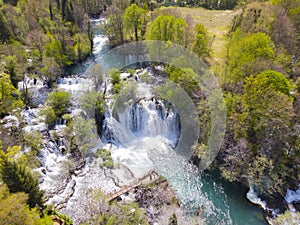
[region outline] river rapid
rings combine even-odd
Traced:
[[[118,120],[112,116],[112,112],[107,111],[104,126],[103,144],[111,150],[114,161],[123,165],[131,171],[135,177],[137,177],[153,167],[166,177],[171,185],[176,191],[177,195],[183,206],[188,214],[193,215],[199,207],[203,208],[201,215],[205,220],[205,224],[220,224],[255,225],[266,224],[263,218],[262,209],[250,203],[252,201],[258,204],[262,205],[255,193],[252,189],[247,195],[246,191],[236,184],[229,183],[220,178],[218,174],[214,173],[200,172],[196,167],[189,164],[186,159],[181,158],[174,154],[173,148],[178,141],[180,134],[180,130],[179,121],[176,109],[170,110],[166,108],[165,103],[151,98],[151,93],[149,93],[149,98],[142,100],[128,108],[118,115]],[[115,61],[106,61],[102,55],[110,49],[107,38],[97,26],[104,22],[100,19],[94,21],[95,35],[94,59],[88,59],[85,63],[72,68],[72,72],[78,74],[84,74],[84,72],[93,61],[96,61],[104,67],[111,67],[120,60],[119,54],[114,57]],[[163,164],[159,159],[158,154],[163,154]],[[143,84],[138,82],[138,85],[144,87]]]
[[[93,200],[93,192],[100,189],[105,194],[119,190],[121,185],[127,184],[154,167],[159,173],[167,178],[170,185],[175,191],[185,213],[184,220],[186,225],[193,224],[196,212],[200,208],[201,223],[212,225],[218,224],[223,225],[261,225],[266,224],[263,218],[263,210],[249,201],[251,201],[263,207],[264,203],[257,196],[254,190],[244,190],[238,185],[224,181],[216,172],[200,172],[197,167],[189,163],[189,159],[178,154],[174,150],[178,143],[181,136],[181,118],[175,106],[170,102],[158,98],[152,91],[152,87],[140,80],[139,75],[146,73],[153,79],[159,79],[158,75],[153,72],[149,67],[137,68],[132,80],[138,91],[142,93],[143,98],[129,104],[121,110],[113,112],[114,99],[112,95],[111,85],[102,88],[107,88],[107,106],[102,131],[103,135],[101,140],[96,133],[96,128],[88,134],[95,145],[88,152],[93,153],[101,147],[110,150],[115,165],[119,165],[114,169],[100,169],[101,159],[87,157],[85,163],[79,160],[75,161],[70,160],[70,153],[64,153],[65,146],[64,133],[66,126],[65,121],[59,121],[53,130],[48,131],[39,114],[40,108],[22,110],[22,117],[28,125],[23,129],[27,132],[37,131],[40,133],[50,135],[51,138],[46,138],[44,147],[39,154],[42,166],[36,170],[40,173],[40,188],[45,191],[48,204],[53,204],[59,211],[68,215],[73,219],[74,224],[79,224],[89,219],[101,210]],[[66,71],[67,77],[60,78],[58,84],[59,89],[70,92],[73,96],[72,100],[73,106],[70,111],[73,118],[77,116],[86,116],[86,112],[78,107],[78,98],[92,87],[92,83],[86,72],[94,62],[100,63],[105,68],[111,68],[121,60],[123,56],[116,55],[108,60],[103,55],[111,49],[108,43],[108,39],[99,27],[105,20],[93,20],[95,35],[94,41],[95,45],[93,55],[84,62],[76,65]],[[39,89],[44,85],[37,86],[28,78],[28,88]],[[129,79],[129,73],[121,73],[121,79]],[[157,72],[162,68],[158,65]]]

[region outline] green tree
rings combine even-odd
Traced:
[[[240,82],[246,77],[252,74],[257,74],[262,71],[268,69],[275,55],[274,50],[274,46],[270,38],[267,34],[263,33],[257,33],[251,34],[245,37],[241,37],[240,31],[236,31],[233,35],[231,45],[229,49],[229,67],[228,76],[235,82]]]
[[[85,120],[84,118],[80,117],[76,117],[72,124],[72,129],[74,137],[75,142],[79,149],[81,153],[85,156],[86,156],[90,153],[91,149],[95,147],[96,145],[97,138],[97,134],[94,120]]]
[[[174,16],[166,15],[159,15],[153,22],[150,26],[148,31],[147,38],[149,40],[159,40],[169,42],[169,41],[178,44],[184,45],[184,39],[185,35],[184,33],[186,25],[186,23],[184,19],[180,18],[175,18]]]
[[[5,68],[4,72],[8,74],[9,74],[11,81],[14,87],[16,88],[18,87],[18,83],[20,80],[20,78],[17,73],[17,60],[15,56],[7,56],[5,61]]]
[[[41,207],[43,206],[43,192],[39,190],[38,184],[38,180],[34,178],[28,169],[22,165],[18,164],[14,159],[8,158],[6,154],[2,151],[0,151],[0,172],[1,180],[6,184],[8,188],[11,193],[24,192],[28,195],[28,200],[27,202],[30,207],[33,208],[37,205]]]
[[[0,42],[3,43],[7,43],[11,37],[11,34],[3,17],[2,13],[0,13]]]
[[[93,80],[94,88],[96,91],[100,90],[100,88],[103,82],[103,72],[101,64],[99,64],[97,63],[88,68],[86,72],[84,73],[88,76]]]
[[[95,118],[95,111],[97,107],[98,98],[99,100],[102,96],[102,94],[100,92],[96,91],[93,90],[86,93],[79,99],[80,105],[82,109],[86,112],[90,119],[91,118]],[[105,106],[103,111],[102,109],[102,113],[104,113],[105,109]]]
[[[14,109],[18,108],[19,107],[23,107],[23,103],[20,99],[20,94],[17,89],[13,86],[9,77],[9,75],[5,74],[0,74],[0,118],[1,118],[6,115]]]
[[[242,105],[243,109],[240,120],[244,121],[241,130],[244,130],[244,134],[250,144],[252,151],[254,160],[250,169],[249,167],[249,172],[256,182],[262,192],[281,192],[285,189],[283,180],[290,174],[287,164],[289,162],[287,149],[290,148],[287,142],[291,128],[292,119],[294,115],[293,104],[293,100],[289,94],[290,86],[289,82],[281,73],[269,70],[261,73],[256,76],[251,76],[247,78],[244,87],[244,93],[242,96]],[[276,167],[273,165],[276,161]]]
[[[25,193],[21,192],[10,194],[7,186],[2,184],[0,187],[0,219],[1,217],[0,225],[14,224],[19,225],[19,224],[28,225],[52,225],[53,222],[50,216],[45,216],[41,219],[39,212],[35,208],[30,210],[26,204],[28,197]]]
[[[57,119],[57,117],[53,108],[49,107],[46,107],[42,109],[40,113],[42,115],[45,117],[45,122],[48,126],[50,128],[54,127],[56,123]]]
[[[286,210],[284,213],[279,215],[272,221],[274,225],[298,225],[300,220],[300,213],[298,212],[293,212],[289,210]]]
[[[113,85],[113,89],[114,93],[119,93],[121,91],[122,85],[120,75],[120,71],[118,69],[114,68],[112,68],[108,73],[109,77],[111,77],[111,82]]]
[[[46,43],[47,37],[47,36],[40,31],[41,30],[36,29],[31,31],[27,34],[27,44],[33,47],[38,53],[38,61],[41,62],[42,62],[43,58],[44,48]]]
[[[91,25],[90,21],[88,21],[87,26],[87,33],[90,45],[90,53],[94,52],[93,51],[94,45],[94,32]]]
[[[135,4],[133,4],[127,8],[126,9],[124,15],[124,21],[126,29],[131,32],[133,31],[135,39],[135,41],[139,41],[139,37],[140,35],[142,39],[142,25],[143,23],[147,23],[145,15],[146,13],[146,11]]]
[[[205,57],[209,55],[209,40],[207,31],[205,28],[203,24],[197,24],[195,28],[196,32],[195,43],[193,47],[193,51],[200,57]]]
[[[58,78],[61,73],[61,69],[59,65],[56,63],[55,58],[51,57],[44,57],[43,60],[42,65],[43,63],[43,67],[41,70],[42,73],[45,78],[49,88],[51,88],[54,81]]]
[[[123,16],[122,11],[118,8],[114,6],[110,6],[108,9],[109,17],[108,15],[108,20],[105,26],[106,28],[106,33],[110,42],[113,46],[116,46],[124,44],[124,27]]]
[[[71,98],[71,94],[67,92],[52,92],[48,97],[46,103],[47,105],[53,109],[56,116],[56,117],[60,117],[67,112],[67,110],[71,105],[71,101],[70,103]]]

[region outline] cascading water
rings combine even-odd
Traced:
[[[262,217],[261,210],[246,203],[245,195],[241,193],[241,189],[218,179],[206,173],[200,173],[195,167],[188,164],[188,159],[181,156],[174,151],[174,147],[178,146],[181,133],[180,116],[175,108],[166,101],[154,98],[147,88],[143,88],[143,83],[139,83],[138,87],[144,91],[144,97],[134,103],[128,104],[124,109],[117,112],[112,111],[109,105],[105,115],[105,119],[103,129],[103,141],[108,144],[104,147],[111,150],[115,164],[121,163],[131,170],[135,177],[138,177],[150,169],[155,168],[164,176],[167,178],[171,186],[176,190],[178,198],[186,210],[187,214],[194,215],[196,211],[200,208],[202,209],[201,215],[206,219],[206,224],[236,224],[240,225],[265,224],[262,220],[256,217]],[[95,59],[101,63],[103,67],[117,63],[120,58],[119,54],[112,58],[117,61],[102,60],[101,52],[109,48],[105,35],[98,33],[95,38],[96,43],[98,47],[94,49]],[[137,73],[135,79],[140,82],[141,78]],[[80,66],[80,70],[77,70],[83,72],[85,67]],[[185,224],[194,224],[187,219]],[[80,193],[73,198],[76,199],[82,194]],[[109,185],[104,184],[102,188]],[[96,183],[103,183],[102,180]],[[90,177],[94,177],[93,173]]]
[[[111,112],[106,114],[106,119],[104,123],[104,137],[105,141],[116,143],[114,144],[126,145],[130,142],[136,139],[142,139],[146,137],[153,138],[158,137],[162,137],[166,138],[165,142],[166,141],[174,147],[178,141],[180,133],[179,115],[169,102],[166,108],[164,101],[159,100],[153,97],[150,99],[143,99],[126,109],[122,113],[118,113],[118,120],[117,120],[111,116]]]
[[[111,149],[112,156],[116,164],[120,163],[130,169],[135,177],[139,177],[149,170],[155,168],[159,173],[167,178],[170,184],[175,190],[180,201],[187,214],[185,220],[187,224],[194,224],[197,212],[201,211],[201,217],[205,219],[205,224],[229,224],[264,224],[264,222],[257,219],[254,215],[248,216],[249,209],[255,211],[250,206],[243,203],[244,199],[234,200],[231,196],[227,196],[222,185],[212,180],[207,181],[207,175],[200,172],[197,168],[188,163],[189,159],[179,154],[175,150],[181,138],[181,121],[180,116],[177,110],[172,104],[167,101],[156,98],[151,95],[151,92],[144,83],[138,83],[137,89],[142,89],[145,97],[131,104],[123,104],[127,106],[115,111],[107,109],[103,129],[103,141],[109,143],[107,148]],[[232,211],[241,211],[235,215]],[[237,200],[241,204],[236,204]],[[234,204],[230,203],[231,200]]]
[[[111,143],[118,147],[112,149],[112,156],[117,163],[121,163],[127,167],[138,177],[148,170],[154,168],[162,175],[166,177],[171,185],[176,191],[182,205],[186,210],[189,215],[195,216],[199,208],[203,208],[202,216],[206,218],[212,218],[210,222],[221,224],[232,224],[228,210],[224,211],[214,206],[213,202],[201,191],[202,185],[200,179],[201,175],[195,166],[191,166],[186,159],[175,152],[174,150],[179,141],[181,128],[180,123],[180,116],[172,104],[166,101],[153,97],[149,97],[142,99],[123,110],[123,112],[117,112],[114,119],[111,112],[107,111],[103,129],[104,141]],[[187,225],[191,222],[187,217]]]

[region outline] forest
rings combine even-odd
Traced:
[[[35,170],[42,165],[39,160],[40,150],[45,146],[44,137],[40,132],[26,132],[23,128],[26,122],[21,119],[22,110],[28,108],[37,108],[39,104],[34,102],[26,82],[18,83],[29,78],[43,83],[46,95],[40,114],[44,116],[48,131],[54,127],[59,119],[66,120],[67,127],[64,135],[68,140],[67,150],[79,164],[88,157],[92,136],[87,140],[82,139],[79,132],[89,132],[91,124],[71,117],[69,112],[72,105],[72,94],[57,90],[59,78],[63,77],[68,69],[93,57],[95,33],[92,24],[92,19],[105,18],[105,22],[99,29],[104,30],[111,48],[135,41],[158,40],[178,44],[193,52],[205,62],[217,78],[222,89],[226,107],[226,133],[218,155],[208,170],[217,172],[225,180],[247,188],[254,187],[270,208],[278,212],[278,217],[273,219],[273,224],[288,224],[293,216],[300,220],[300,213],[292,216],[284,200],[288,189],[297,190],[300,184],[300,0],[189,0],[185,1],[85,0],[1,0],[0,5],[0,202],[0,224],[52,224],[55,219],[63,221],[67,224],[72,224],[72,219],[56,210],[53,206],[45,204],[46,196],[39,186],[39,176]],[[198,163],[207,147],[211,127],[209,103],[200,87],[191,77],[189,68],[182,70],[170,65],[165,65],[162,72],[167,78],[176,83],[186,91],[196,106],[201,124],[200,140],[194,145],[192,160],[194,164]],[[144,211],[134,203],[130,205],[136,209],[131,215],[129,206],[117,203],[104,209],[110,213],[101,212],[85,224],[148,224]],[[96,88],[81,99],[79,104],[84,108],[88,115],[96,117],[97,129],[102,126],[106,106],[104,94]],[[204,8],[209,12],[232,12],[228,27],[219,34],[220,25],[214,30],[207,25],[212,21],[208,18],[207,23],[202,23],[191,13]],[[120,71],[116,70],[109,73],[115,96],[122,90],[122,81],[120,77]],[[111,153],[103,150],[94,154],[104,159],[100,167],[113,168]],[[101,73],[93,71],[93,80],[95,85],[105,83]],[[9,127],[7,121],[12,115],[19,119],[15,126]],[[300,211],[299,202],[295,206],[296,212]],[[176,224],[170,217],[169,224]],[[96,111],[89,108],[94,104]],[[101,127],[97,133],[101,136]],[[74,142],[83,144],[78,146]],[[127,72],[134,74],[133,70]]]

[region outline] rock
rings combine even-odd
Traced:
[[[46,170],[47,169],[43,168],[42,167],[41,172],[46,175]]]
[[[29,95],[29,99],[28,99],[30,107],[38,107],[40,105],[44,105],[45,102],[48,96],[49,90],[46,86],[34,86],[28,90]]]
[[[287,210],[289,209],[288,205],[285,200],[284,197],[279,194],[274,194],[276,195],[268,196],[268,198],[266,200],[268,208],[273,209],[274,209],[276,213],[282,214],[283,213]]]
[[[64,154],[66,151],[66,147],[64,146],[60,146],[59,149],[62,154]]]
[[[293,202],[293,205],[296,211],[299,212],[300,212],[300,201],[296,201],[298,202]]]
[[[95,117],[97,128],[97,132],[100,138],[102,138],[102,128],[104,123],[105,117],[104,112],[100,112],[100,110],[95,110]]]
[[[53,219],[54,225],[65,225],[65,221],[63,219],[56,215],[52,215],[51,217],[52,221]]]
[[[19,121],[17,117],[12,115],[11,115],[4,117],[0,122],[2,125],[3,123],[3,127],[10,131],[17,129],[19,126]]]

